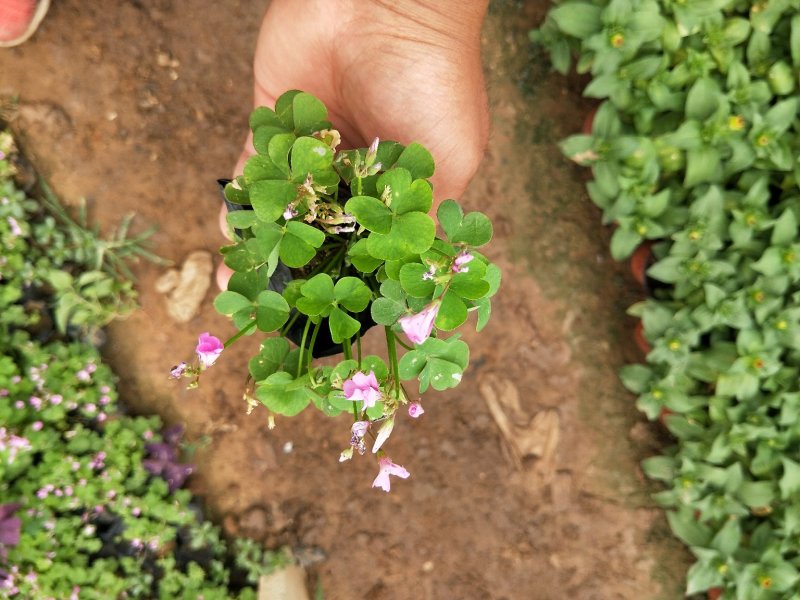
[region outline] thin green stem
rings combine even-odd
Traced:
[[[363,192],[362,185],[362,179],[361,177],[357,177],[357,195],[361,196]]]
[[[357,344],[358,369],[361,370],[362,358],[361,334],[361,329],[360,327],[356,334],[357,336],[356,340]]]
[[[307,368],[310,372],[311,368],[313,359],[313,351],[318,331],[319,331],[322,321],[316,323],[314,327],[309,345],[307,364]]]
[[[414,348],[410,346],[405,343],[397,336],[395,336],[395,341],[400,345],[407,350],[414,350]]]
[[[281,329],[280,334],[281,336],[285,336],[286,334],[291,328],[295,323],[299,317],[301,313],[295,309],[295,313],[289,320]]]
[[[303,362],[303,354],[305,347],[306,338],[311,324],[311,319],[309,318],[306,322],[301,339],[300,350],[296,375],[296,379],[300,377],[301,370]]]
[[[246,325],[223,344],[223,348],[227,348],[250,330],[256,325],[256,319],[254,319]]]
[[[352,342],[350,338],[349,339],[344,340],[342,344],[343,354],[347,360],[352,360]],[[357,404],[354,400],[353,405],[353,413],[354,421],[359,421],[359,412],[357,406]]]
[[[399,370],[396,347],[395,343],[396,337],[389,326],[385,326],[385,329],[387,344],[388,355],[390,363],[390,367],[395,385],[395,393],[398,400],[400,396],[400,389]]]

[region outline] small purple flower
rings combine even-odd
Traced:
[[[419,418],[425,412],[420,402],[414,402],[409,405],[408,409],[408,413],[411,418]]]
[[[9,216],[7,219],[8,224],[11,230],[12,235],[16,237],[23,235],[23,232],[17,221],[14,217]]]
[[[212,366],[224,349],[222,342],[218,338],[206,332],[200,334],[196,350],[202,366],[205,368]]]
[[[96,412],[97,408],[95,404],[93,403],[89,403],[87,404],[84,407],[87,413],[92,413]]]
[[[63,396],[59,394],[54,394],[56,395],[52,395],[49,399],[52,405],[60,405],[63,400]]]
[[[353,423],[351,430],[353,435],[359,438],[363,438],[367,431],[369,426],[369,421],[358,421]]]
[[[381,397],[379,386],[373,370],[367,375],[359,371],[354,374],[352,378],[346,380],[343,385],[343,391],[347,400],[356,401],[360,400],[364,402],[364,409],[372,407]]]
[[[430,265],[430,266],[427,272],[422,275],[422,280],[433,280],[436,274],[436,269],[434,265]]]
[[[295,207],[292,206],[292,204],[288,204],[283,214],[283,218],[288,221],[297,216],[298,212]]]
[[[76,374],[77,379],[84,382],[87,382],[91,380],[91,375],[89,371],[85,369],[80,369]]]
[[[388,493],[390,490],[390,474],[404,479],[409,477],[410,473],[403,467],[392,462],[389,457],[384,457],[379,460],[380,468],[379,473],[373,482],[372,487],[379,487]]]
[[[39,432],[38,431],[42,430],[43,426],[43,425],[42,421],[35,421],[31,426],[34,432],[35,431]]]
[[[25,403],[23,401],[19,400],[15,402],[15,408],[19,409],[23,409],[25,407]]]
[[[0,547],[4,546],[8,547],[17,545],[20,541],[21,519],[12,514],[22,506],[18,503],[8,503],[10,504],[0,505]]]
[[[177,365],[173,367],[170,371],[170,378],[174,379],[178,379],[182,376],[185,371],[187,367],[187,363],[183,361]]]
[[[31,396],[29,399],[29,404],[37,410],[41,408],[42,404],[42,399],[36,396]]]
[[[402,317],[398,321],[405,334],[412,343],[419,344],[425,341],[431,334],[435,320],[441,305],[441,301],[435,301],[427,306],[419,313]]]
[[[453,273],[466,273],[469,269],[463,265],[465,265],[474,259],[474,256],[465,250],[462,250],[456,257],[453,262],[452,269]]]

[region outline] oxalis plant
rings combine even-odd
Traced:
[[[221,249],[226,264],[234,271],[226,289],[213,302],[218,312],[231,317],[238,332],[225,343],[206,332],[199,337],[194,365],[183,363],[172,369],[172,378],[189,378],[189,387],[197,387],[200,376],[227,347],[242,336],[258,332],[266,335],[257,354],[248,360],[249,379],[244,396],[251,408],[261,402],[270,412],[270,424],[274,426],[274,415],[295,416],[311,404],[327,416],[349,415],[352,421],[340,462],[371,450],[379,460],[379,473],[372,485],[390,491],[390,475],[405,478],[410,474],[385,454],[384,445],[404,410],[413,419],[424,413],[419,396],[430,387],[440,391],[458,386],[469,361],[469,347],[455,331],[475,311],[477,331],[485,326],[492,312],[490,299],[500,284],[500,270],[478,251],[492,238],[492,222],[481,212],[465,213],[455,200],[444,200],[435,212],[443,235],[437,237],[437,222],[428,214],[433,205],[433,158],[422,145],[375,140],[368,148],[339,150],[341,136],[327,120],[327,108],[313,95],[291,90],[278,99],[274,110],[260,106],[249,117],[256,154],[247,161],[243,175],[223,185],[235,242]],[[382,326],[386,341],[386,357],[363,354],[361,338],[372,326]],[[316,365],[314,358],[341,354],[338,364]]]

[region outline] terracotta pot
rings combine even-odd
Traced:
[[[644,330],[643,325],[641,320],[639,320],[636,325],[634,329],[634,339],[636,344],[643,354],[647,355],[652,350],[651,346],[644,336]]]
[[[314,358],[336,355],[342,353],[342,345],[333,342],[328,324],[328,319],[324,317],[321,321],[312,354]],[[281,294],[294,277],[290,269],[280,261],[275,271],[269,280],[268,289]],[[300,315],[286,333],[285,337],[290,340],[298,346],[301,344],[304,329],[308,318],[304,315]],[[361,323],[360,336],[376,324],[371,317],[370,303],[365,310],[351,316]],[[228,211],[243,210],[253,210],[250,205],[235,204],[225,198],[224,193],[225,185],[231,181],[227,179],[217,179],[223,200]],[[297,313],[296,309],[292,309],[289,316],[290,321]],[[235,232],[239,236],[243,235],[241,231],[236,228]],[[358,276],[358,272],[352,274]]]
[[[649,266],[654,263],[654,258],[652,254],[652,242],[646,241],[638,246],[630,258],[630,266],[631,272],[634,278],[643,288],[647,289],[648,285],[646,271]]]

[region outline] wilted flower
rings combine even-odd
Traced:
[[[384,457],[379,460],[380,469],[378,474],[373,482],[372,487],[379,487],[388,493],[390,490],[390,474],[404,479],[409,477],[410,473],[403,467],[392,462],[389,457]]]
[[[419,344],[425,341],[430,335],[432,331],[434,322],[441,305],[441,301],[437,301],[430,304],[417,314],[401,317],[398,321],[405,334],[412,343]]]
[[[377,452],[388,438],[393,430],[394,424],[394,419],[393,417],[386,420],[381,427],[378,432],[372,450],[373,454]]]
[[[346,380],[343,385],[343,389],[346,399],[354,401],[360,400],[364,402],[364,408],[371,408],[381,397],[381,395],[378,383],[373,370],[367,375],[359,371],[354,374],[352,378]]]
[[[183,361],[177,365],[173,367],[170,371],[170,378],[179,379],[183,374],[187,367],[187,363]]]
[[[196,350],[202,366],[205,368],[212,366],[224,349],[222,342],[218,338],[206,332],[200,334]]]
[[[409,416],[416,419],[421,416],[425,412],[420,402],[415,402],[410,404],[409,403],[408,412]]]

